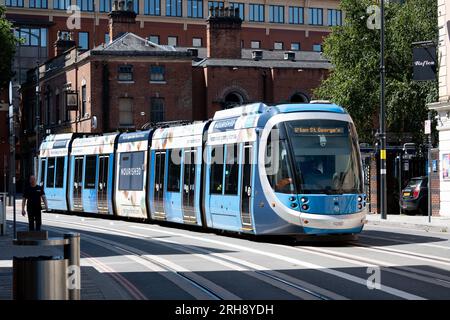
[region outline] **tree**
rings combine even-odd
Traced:
[[[16,42],[17,41],[12,30],[13,26],[5,17],[5,8],[0,6],[0,47],[1,45],[0,54],[0,88],[4,87],[10,80],[13,75],[11,63],[15,52]]]
[[[377,128],[380,96],[380,78],[379,74],[380,56],[380,31],[367,28],[367,21],[370,15],[367,11],[368,6],[375,4],[379,1],[367,0],[341,0],[341,8],[346,14],[344,25],[333,27],[331,34],[324,40],[324,56],[331,61],[333,68],[329,76],[314,93],[317,98],[330,100],[345,107],[353,118],[358,129],[361,141],[372,142]],[[420,41],[438,41],[437,0],[407,0],[402,3],[386,3],[385,19],[386,23],[386,112],[387,130],[391,140],[395,137],[399,143],[406,136],[410,136],[414,142],[423,143],[423,123],[427,116],[427,103],[436,101],[438,94],[438,81],[418,82],[412,81],[412,43]]]

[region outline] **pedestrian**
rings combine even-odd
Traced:
[[[41,198],[44,202],[46,210],[48,210],[48,204],[45,195],[43,187],[37,184],[35,175],[31,175],[29,180],[30,184],[25,190],[23,195],[22,208],[22,215],[25,216],[28,212],[29,227],[29,231],[40,231],[42,222],[41,213],[42,208],[41,203]],[[24,210],[26,206],[26,211]]]

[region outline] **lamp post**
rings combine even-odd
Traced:
[[[9,87],[9,112],[10,146],[10,168],[11,172],[10,189],[10,197],[12,197],[13,215],[13,234],[15,239],[16,237],[16,193],[16,181],[15,170],[16,172],[15,165],[16,165],[15,160],[16,156],[15,147],[15,105],[13,89],[13,85],[10,80]]]
[[[40,108],[39,101],[40,95],[39,78],[40,74],[39,69],[39,62],[36,68],[36,80],[35,95],[36,103],[35,101],[36,107],[36,155],[35,170],[35,174],[37,174],[38,170],[38,161],[37,161],[39,154],[39,145],[40,125]]]
[[[35,130],[36,134],[36,147],[35,154],[36,160],[39,155],[39,147],[40,125],[40,118],[39,97],[39,93],[40,93],[38,88],[39,84],[39,78],[40,74],[39,72],[39,68],[41,57],[41,50],[42,46],[41,31],[38,32],[38,34],[35,34],[20,27],[20,35],[25,34],[30,37],[36,39],[37,43],[37,50],[36,73],[36,82],[37,80],[36,89],[36,126]],[[19,55],[18,57],[20,65],[21,61],[21,44],[19,41],[19,51],[18,49]],[[34,163],[34,173],[37,174],[38,169],[38,165],[37,160]],[[21,78],[21,74],[19,71],[19,84],[24,80]]]
[[[386,127],[385,104],[385,73],[386,75],[385,65],[385,0],[381,0],[381,11],[380,50],[380,122],[379,136],[380,146],[380,168],[379,172],[380,176],[380,211],[382,219],[387,219],[387,193],[386,186],[387,188],[386,173]]]

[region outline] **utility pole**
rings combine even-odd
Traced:
[[[14,98],[15,94],[13,92],[13,85],[10,81],[9,88],[9,114],[10,136],[10,157],[11,155],[10,164],[10,178],[11,176],[10,185],[10,197],[12,197],[13,215],[13,230],[14,240],[16,237],[16,160],[15,162],[16,155],[15,132],[16,118],[15,120],[16,114],[15,110],[16,106],[16,102]]]
[[[385,105],[385,76],[386,72],[385,67],[385,0],[381,0],[381,30],[380,61],[380,82],[381,86],[380,95],[380,128],[379,132],[380,152],[380,172],[379,170],[380,178],[380,211],[382,220],[387,218],[387,193],[386,186],[387,188],[386,177],[386,128]]]
[[[36,84],[35,91],[36,119],[36,152],[35,169],[35,173],[37,176],[38,168],[38,161],[37,161],[39,154],[39,146],[40,126],[40,107],[39,103],[40,97],[39,78],[40,74],[39,69],[39,62],[37,62],[36,71]]]
[[[36,98],[36,150],[35,167],[35,171],[34,173],[36,177],[37,177],[39,169],[39,160],[38,162],[39,157],[40,141],[39,142],[40,136],[40,107],[39,102],[40,94],[39,85],[40,69],[39,71],[40,65],[41,41],[41,34],[39,33],[37,50],[38,48],[38,57],[36,69],[36,86],[35,90]]]
[[[432,202],[431,193],[432,195],[431,184],[432,164],[432,156],[431,152],[432,146],[431,123],[431,111],[429,111],[428,114],[428,121],[427,125],[429,126],[428,139],[428,169],[428,186],[427,184],[428,190],[428,220],[430,224],[431,222],[432,210]]]

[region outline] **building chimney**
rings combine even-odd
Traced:
[[[54,50],[55,56],[58,56],[62,54],[66,51],[76,46],[76,42],[73,39],[73,35],[74,34],[65,32],[63,33],[62,31],[58,31],[57,35],[57,39],[54,44],[55,52]]]
[[[207,21],[207,54],[208,58],[241,59],[241,44],[242,22],[239,16],[239,10],[226,7],[227,8],[210,7],[210,15]]]
[[[122,35],[127,32],[131,32],[134,30],[136,23],[136,17],[137,15],[134,11],[133,1],[118,0],[113,0],[112,10],[109,14],[109,25],[110,43]],[[134,1],[139,1],[135,0]]]

